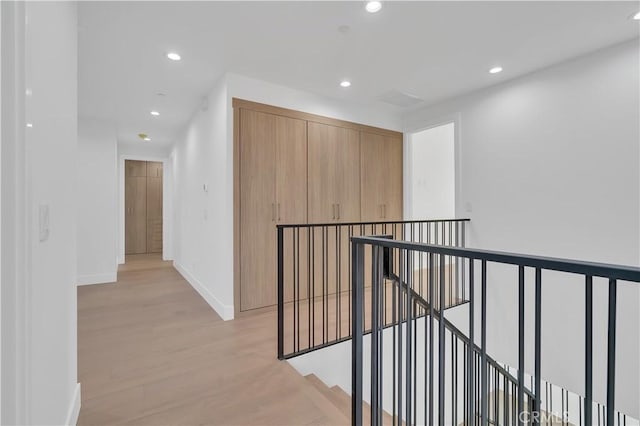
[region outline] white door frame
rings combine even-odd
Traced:
[[[144,156],[124,154],[119,156],[118,164],[119,188],[118,227],[119,234],[118,243],[118,264],[124,264],[125,260],[125,160],[150,161],[159,162],[163,162],[163,247],[162,256],[163,260],[173,260],[173,232],[173,222],[172,218],[173,212],[173,196],[171,189],[172,173],[173,173],[171,160],[167,157]]]

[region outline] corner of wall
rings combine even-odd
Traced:
[[[174,260],[173,264],[175,268],[183,277],[200,295],[223,320],[228,321],[234,319],[234,305],[226,305],[221,302],[219,298],[215,295],[200,281],[188,270],[178,262]]]
[[[77,382],[71,401],[71,403],[68,409],[66,418],[65,425],[72,426],[77,425],[81,406],[81,384]]]

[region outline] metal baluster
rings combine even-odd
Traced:
[[[481,267],[481,272],[482,276],[481,283],[482,300],[481,309],[481,387],[482,387],[480,396],[481,402],[481,425],[487,425],[487,415],[488,405],[487,396],[488,390],[487,375],[486,342],[486,336],[487,332],[486,327],[486,307],[487,303],[486,288],[486,260],[482,260]]]
[[[378,293],[377,289],[378,283],[378,267],[380,246],[374,245],[372,248],[372,267],[371,272],[372,276],[371,289],[371,369],[370,373],[371,393],[370,401],[371,419],[371,425],[378,426],[378,382],[378,373],[380,366],[378,362],[379,349],[378,344],[378,340],[379,336],[378,331]]]
[[[474,338],[475,327],[474,322],[475,317],[474,304],[474,259],[469,259],[469,336],[468,357],[469,367],[468,379],[469,381],[468,386],[469,394],[468,398],[469,408],[469,419],[468,419],[470,426],[474,426],[476,418],[475,411],[475,397],[474,393],[475,387],[475,379],[474,368],[475,354],[474,347],[475,343]]]
[[[278,358],[283,361],[284,358],[284,266],[283,251],[284,239],[284,229],[278,225],[277,230],[277,288],[278,306],[277,310],[278,320]]]
[[[352,269],[351,251],[349,250],[348,249],[349,263],[349,277],[351,277]],[[348,284],[348,301],[351,302],[351,293],[352,285],[350,281]],[[350,333],[351,325],[351,309],[348,309],[348,327]],[[349,241],[353,235],[353,226],[349,225],[348,229],[348,233]]]
[[[322,227],[321,232],[322,230],[322,291],[322,343],[324,344],[327,340],[325,324],[325,300],[327,291],[326,288],[326,278],[327,270],[326,263],[326,227]]]
[[[299,351],[299,335],[300,331],[299,324],[299,284],[297,272],[298,271],[299,253],[297,249],[297,236],[299,232],[298,228],[293,228],[292,242],[293,246],[293,265],[292,269],[293,291],[293,311],[294,333],[294,352]]]
[[[429,269],[429,310],[430,308],[429,317],[429,351],[430,355],[429,360],[429,426],[433,426],[434,418],[434,395],[434,383],[433,372],[434,362],[433,358],[434,346],[434,339],[433,335],[434,327],[433,321],[434,309],[434,300],[435,262],[433,253],[429,253],[428,263]]]
[[[438,392],[439,402],[439,421],[440,425],[444,425],[445,419],[445,339],[444,316],[445,282],[445,277],[443,273],[440,274],[439,313],[439,388]],[[443,271],[445,266],[445,257],[440,254],[440,270]]]
[[[606,396],[607,400],[606,415],[607,420],[606,422],[607,426],[613,426],[615,411],[615,366],[616,326],[616,314],[617,292],[617,283],[615,279],[609,279],[608,310],[608,323],[607,368],[607,392]]]
[[[340,338],[342,334],[341,311],[341,300],[342,296],[341,289],[341,231],[340,233],[341,226],[337,224],[336,229],[336,288],[336,339]]]
[[[403,331],[402,327],[404,298],[405,298],[402,287],[402,282],[399,280],[398,285],[399,289],[398,294],[398,310],[397,308],[398,316],[398,353],[397,357],[398,361],[397,368],[398,383],[397,381],[398,409],[398,425],[402,424],[404,418],[402,414],[403,404],[402,405],[403,383],[402,377],[403,371]],[[399,271],[402,271],[401,264],[402,252],[399,250],[398,262],[400,267]]]
[[[539,424],[540,413],[541,375],[541,316],[542,312],[541,308],[542,300],[541,273],[541,269],[536,267],[535,274],[535,338],[535,350],[534,359],[535,365],[534,369],[535,383],[534,391],[535,399],[534,406],[532,412],[538,414],[534,418],[534,423]]]
[[[524,341],[525,337],[524,332],[525,312],[524,297],[525,285],[524,270],[524,266],[519,266],[519,325],[518,338],[519,342],[518,351],[518,419],[519,425],[523,425],[524,423],[522,416],[524,409],[524,349]]]
[[[312,318],[311,313],[313,300],[311,294],[311,228],[307,226],[307,292],[307,296],[308,306],[307,310],[308,328],[308,346],[309,350],[312,346],[311,342],[312,330]]]
[[[396,410],[397,405],[396,394],[397,379],[396,374],[397,352],[396,342],[397,340],[397,330],[400,326],[401,323],[397,317],[397,309],[396,304],[400,295],[396,296],[400,291],[400,283],[396,283],[395,279],[392,283],[392,338],[393,342],[392,349],[392,373],[393,377],[392,388],[392,425],[396,424],[397,411]],[[398,426],[401,424],[398,416]]]
[[[593,306],[593,278],[590,276],[586,276],[585,289],[585,397],[584,410],[585,426],[592,426],[592,377],[593,372],[592,368],[593,330],[592,312]]]
[[[412,390],[411,386],[412,368],[412,335],[413,299],[411,289],[407,280],[403,279],[402,281],[407,283],[406,293],[407,291],[407,306],[406,329],[406,344],[407,346],[406,353],[406,424],[412,424],[411,420],[412,406]],[[409,266],[408,251],[403,250],[403,256],[408,276],[408,264]]]
[[[352,333],[352,425],[357,426],[361,426],[363,421],[362,412],[362,407],[363,395],[362,391],[363,383],[363,315],[364,293],[364,246],[361,244],[352,243],[352,258],[355,264],[353,271],[352,281],[353,285],[353,301],[352,308],[353,312]]]

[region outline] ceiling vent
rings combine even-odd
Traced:
[[[380,97],[379,100],[381,101],[398,107],[405,108],[416,106],[424,102],[424,100],[412,95],[407,94],[394,89],[386,94]]]

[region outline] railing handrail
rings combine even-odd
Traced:
[[[544,269],[610,279],[634,282],[640,282],[640,268],[626,265],[620,265],[541,256],[518,254],[505,252],[437,245],[372,237],[352,236],[351,241],[355,243],[410,250],[491,262]]]
[[[374,225],[397,224],[406,224],[431,223],[454,222],[469,222],[470,218],[456,218],[452,219],[435,219],[413,220],[380,221],[358,222],[340,222],[318,223],[285,224],[277,224],[276,229],[293,228],[323,227],[334,226],[361,226]]]

